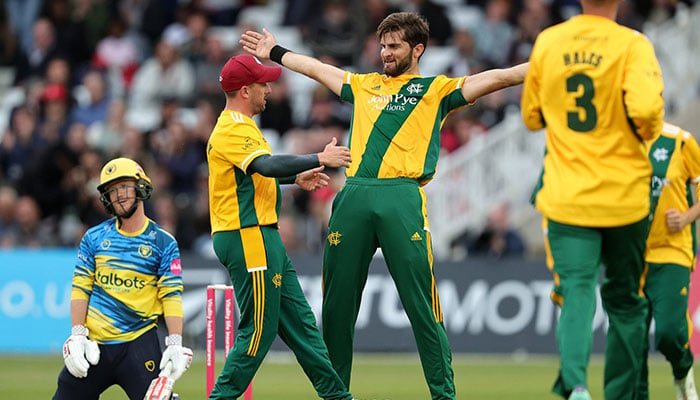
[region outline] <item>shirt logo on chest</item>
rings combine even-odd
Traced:
[[[149,245],[145,244],[141,244],[138,248],[138,252],[140,256],[146,258],[146,257],[150,257],[152,254],[152,247]]]

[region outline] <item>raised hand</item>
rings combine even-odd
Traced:
[[[331,141],[325,146],[324,151],[318,154],[320,164],[331,167],[347,167],[351,161],[351,157],[349,148],[342,146],[337,146],[337,140],[334,136]]]
[[[304,190],[309,191],[314,191],[319,189],[328,185],[330,179],[329,176],[322,172],[325,167],[322,164],[322,166],[299,173],[296,177],[295,183]]]
[[[239,42],[243,49],[249,53],[254,55],[259,58],[264,59],[269,59],[270,51],[277,43],[272,33],[263,28],[262,33],[251,31],[247,31],[241,34],[241,38]]]

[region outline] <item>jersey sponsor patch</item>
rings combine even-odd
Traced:
[[[180,275],[182,271],[181,266],[181,261],[178,257],[177,259],[173,260],[170,266],[170,269],[172,273],[176,275]]]

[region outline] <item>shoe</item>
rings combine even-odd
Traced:
[[[692,366],[685,378],[678,380],[674,380],[674,385],[676,393],[676,400],[698,400],[698,395],[695,387],[694,378],[694,374]]]
[[[590,395],[586,387],[582,386],[576,386],[568,398],[568,400],[592,400]]]
[[[176,393],[172,393],[171,398],[171,400],[181,400],[180,395]]]

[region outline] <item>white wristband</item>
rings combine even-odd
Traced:
[[[174,345],[181,346],[182,344],[182,336],[178,334],[173,334],[165,337],[165,345],[168,346]]]
[[[88,336],[89,332],[88,328],[83,325],[73,325],[71,329],[71,334],[73,335]]]

